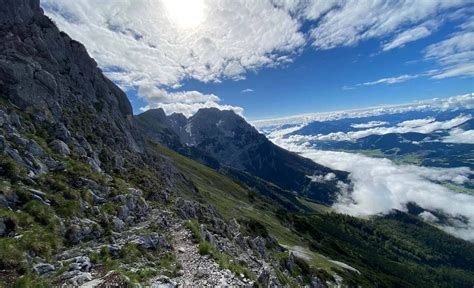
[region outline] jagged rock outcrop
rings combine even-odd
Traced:
[[[108,147],[138,152],[143,150],[140,137],[134,134],[132,111],[131,106],[125,94],[114,84],[102,74],[96,63],[88,54],[84,46],[58,30],[52,21],[44,15],[37,0],[4,0],[0,6],[0,93],[14,105],[33,116],[39,125],[50,131],[58,140],[52,144],[62,154],[67,154],[64,144],[59,145],[57,141],[63,141],[74,151],[84,157],[90,158],[91,165],[100,166],[98,159],[104,145]],[[18,126],[18,117],[10,114],[12,126]],[[95,151],[91,151],[91,146],[95,146]],[[113,153],[113,148],[106,153]]]

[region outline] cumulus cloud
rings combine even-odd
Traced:
[[[232,110],[241,116],[243,113],[243,108],[235,106],[220,104],[221,99],[217,96],[213,94],[206,94],[196,91],[185,91],[169,92],[163,89],[161,89],[155,86],[144,85],[139,87],[137,91],[137,95],[142,98],[146,99],[149,104],[139,109],[143,111],[156,108],[163,108],[166,114],[170,114],[175,112],[177,113],[181,113],[188,117],[192,115],[200,109],[203,108],[217,108],[223,110]]]
[[[405,121],[391,127],[376,127],[363,130],[344,132],[335,132],[327,134],[309,135],[291,135],[289,138],[293,141],[303,142],[314,141],[351,141],[371,135],[383,135],[391,133],[402,133],[415,132],[427,134],[440,130],[447,130],[456,127],[473,118],[471,115],[460,115],[452,119],[444,121],[437,121],[433,118],[418,119]],[[455,140],[452,137],[451,140]]]
[[[325,2],[320,9],[316,9],[312,15],[319,20],[319,25],[312,29],[310,33],[313,41],[312,45],[319,49],[329,49],[342,46],[353,46],[364,40],[381,37],[388,35],[395,32],[399,32],[391,46],[395,47],[427,36],[427,32],[423,32],[421,28],[414,32],[412,26],[422,23],[441,12],[461,6],[470,1],[444,1],[440,0],[422,1],[395,1],[389,2],[381,0],[371,1],[340,1],[334,0]]]
[[[138,91],[139,95],[142,92],[145,98],[149,99],[148,103],[153,103],[140,108],[141,111],[146,111],[150,109],[163,108],[166,114],[177,113],[182,113],[187,117],[191,116],[201,108],[217,108],[221,110],[232,110],[237,114],[243,116],[243,108],[237,106],[225,105],[220,104],[221,99],[217,96],[213,94],[203,94],[197,91],[181,91],[172,93],[153,87],[143,88],[141,87]],[[143,91],[143,89],[147,90]]]
[[[254,92],[254,90],[249,88],[242,90],[241,93],[249,93]]]
[[[150,105],[155,107],[160,99],[144,93],[153,85],[159,89],[179,88],[184,79],[192,78],[203,82],[220,81],[227,79],[242,79],[247,71],[252,71],[261,67],[274,66],[290,61],[300,47],[305,44],[305,36],[299,31],[301,23],[291,16],[288,11],[278,8],[269,1],[241,1],[223,0],[211,2],[202,1],[202,19],[192,27],[184,27],[176,24],[176,17],[186,16],[194,18],[199,11],[188,11],[187,15],[181,15],[178,7],[168,0],[155,1],[139,0],[96,1],[92,0],[64,1],[60,0],[41,0],[46,13],[64,30],[75,39],[84,44],[109,77],[125,88],[139,87]],[[171,14],[168,8],[170,4],[174,5]]]
[[[179,89],[185,80],[192,79],[204,82],[243,79],[248,71],[255,71],[263,67],[275,67],[292,61],[310,42],[315,49],[327,49],[344,46],[351,46],[368,39],[378,39],[383,42],[383,50],[390,50],[429,35],[437,24],[431,18],[436,15],[453,14],[454,10],[465,5],[469,0],[393,1],[348,1],[330,0],[326,1],[286,0],[239,1],[229,0],[194,0],[188,3],[192,10],[182,8],[183,0],[127,0],[105,1],[83,0],[72,1],[56,0],[42,0],[41,4],[47,14],[57,23],[60,28],[85,45],[107,75],[124,89],[137,88],[147,92],[148,86],[167,91]],[[444,55],[443,51],[457,43],[469,42],[468,35],[460,34],[426,49],[426,58],[438,61],[444,67],[433,78],[439,79],[456,76],[472,75],[474,69],[468,55],[473,49],[461,48],[454,54]],[[412,74],[370,82],[366,85],[399,83],[417,77]],[[151,107],[158,105],[159,98],[142,94]],[[467,22],[459,29],[471,29]],[[468,14],[459,9],[457,14]],[[212,105],[220,106],[215,100]],[[170,106],[174,103],[161,103]]]
[[[362,109],[346,110],[331,112],[312,113],[279,118],[257,120],[252,122],[253,125],[259,129],[265,130],[277,128],[283,125],[292,125],[303,126],[314,121],[325,121],[342,119],[347,118],[358,118],[388,114],[402,113],[410,111],[425,111],[429,110],[438,111],[443,111],[461,109],[474,109],[474,93],[467,94],[445,98],[436,98],[428,100],[414,102],[405,104],[395,105],[391,105],[376,107]]]
[[[342,188],[337,203],[332,207],[338,212],[361,217],[386,214],[395,209],[405,211],[407,203],[414,203],[429,211],[436,211],[447,215],[451,220],[449,224],[437,224],[447,232],[464,239],[474,241],[474,196],[452,191],[441,184],[451,183],[459,185],[469,182],[469,178],[474,172],[469,167],[449,168],[430,168],[411,165],[398,165],[387,159],[372,158],[359,154],[351,153],[315,150],[306,145],[293,142],[289,139],[275,138],[271,140],[284,148],[294,151],[316,162],[334,169],[348,171],[353,185],[352,191]],[[437,221],[433,214],[425,213],[419,216],[428,221]],[[456,221],[459,216],[467,218],[467,223]]]

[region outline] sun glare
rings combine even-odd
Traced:
[[[163,0],[163,2],[168,18],[175,24],[181,28],[185,29],[194,28],[198,26],[203,20],[204,16],[204,0]]]

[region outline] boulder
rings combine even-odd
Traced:
[[[71,140],[71,134],[70,132],[63,123],[58,123],[54,128],[54,134],[58,139],[63,141],[68,142]]]
[[[90,261],[89,257],[85,256],[79,256],[70,260],[69,269],[69,271],[76,271],[89,272],[91,269],[92,265]]]
[[[91,273],[85,272],[78,272],[77,275],[71,278],[66,282],[74,287],[78,287],[85,283],[90,281],[93,279]]]
[[[57,139],[55,140],[54,140],[49,143],[49,147],[55,152],[61,155],[62,156],[67,156],[71,153],[69,148],[67,144],[61,140]]]
[[[76,217],[71,221],[68,228],[67,228],[65,236],[67,240],[73,244],[77,244],[85,238],[94,239],[98,238],[104,234],[104,230],[98,223],[93,221],[89,219],[80,219]]]
[[[257,281],[260,285],[260,287],[270,288],[271,287],[277,287],[279,286],[276,278],[272,273],[271,268],[267,266],[264,266],[261,270],[261,271],[257,279]]]
[[[312,278],[311,276],[310,283],[310,288],[322,288],[326,287],[326,286],[322,284],[321,280],[317,277],[313,276]]]
[[[148,204],[145,199],[141,196],[142,192],[137,189],[133,189],[131,194],[125,194],[119,195],[113,198],[114,201],[122,204],[118,210],[117,217],[126,223],[131,223],[138,219],[139,219],[147,215],[150,209]]]
[[[148,235],[141,235],[136,238],[133,240],[131,242],[143,249],[156,249],[160,248],[167,249],[171,249],[171,246],[166,239],[160,236],[156,233]]]
[[[42,147],[35,141],[30,139],[28,144],[27,147],[27,151],[31,153],[33,156],[37,157],[41,157],[45,155],[45,153]]]
[[[40,275],[45,274],[51,272],[55,270],[55,268],[53,265],[46,263],[38,263],[33,266],[33,271]]]
[[[266,258],[267,254],[266,247],[266,243],[265,239],[259,236],[249,240],[249,246],[261,256],[261,257]]]
[[[114,216],[111,221],[114,228],[114,229],[118,231],[122,231],[125,227],[126,226],[125,222],[124,222],[120,219],[119,218]]]

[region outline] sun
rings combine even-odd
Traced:
[[[168,17],[174,24],[181,28],[186,29],[194,28],[200,25],[204,18],[204,0],[162,0]]]

